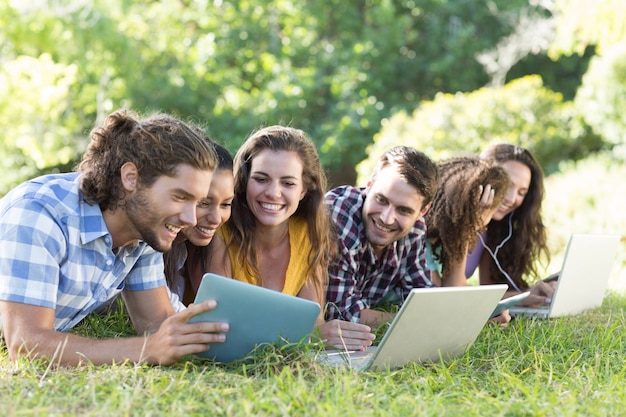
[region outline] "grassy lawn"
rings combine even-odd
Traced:
[[[447,416],[589,416],[624,415],[626,408],[626,364],[624,356],[626,348],[626,296],[611,294],[600,309],[574,317],[548,320],[516,319],[505,330],[491,324],[485,327],[472,347],[460,358],[432,364],[414,364],[398,370],[359,373],[351,370],[323,367],[312,359],[317,347],[266,348],[252,362],[220,365],[191,358],[172,367],[133,366],[129,364],[71,369],[54,369],[43,363],[22,361],[17,365],[8,360],[5,346],[0,351],[0,364],[3,376],[0,380],[0,416],[90,416],[161,415],[262,416],[266,415],[393,416],[418,415]],[[128,320],[122,313],[116,312],[107,317],[90,317],[75,330],[82,334],[124,335],[130,331]]]

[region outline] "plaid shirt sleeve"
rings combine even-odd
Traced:
[[[348,262],[339,261],[329,267],[329,283],[327,293],[327,305],[326,320],[339,319],[350,321],[359,321],[360,317],[360,312],[365,309],[369,308],[369,305],[363,301],[361,294],[357,287],[357,282],[354,278],[358,271],[351,268]]]
[[[360,207],[361,189],[352,187],[339,187],[327,192],[325,199],[325,203],[328,209],[336,231],[339,247],[339,256],[337,260],[333,261],[329,267],[329,282],[327,290],[327,307],[326,316],[327,320],[338,319],[350,321],[358,321],[360,317],[360,311],[370,307],[363,300],[357,286],[357,280],[360,262],[358,248],[358,224],[355,220],[355,216],[360,218]]]
[[[0,225],[0,289],[0,299],[10,301],[36,305],[49,308],[55,308],[59,278],[59,266],[63,257],[67,253],[66,242],[62,230],[41,204],[35,200],[23,200],[2,213],[2,221]]]

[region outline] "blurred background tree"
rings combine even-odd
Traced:
[[[588,127],[575,109],[573,103],[564,101],[561,94],[545,88],[540,77],[536,75],[514,80],[502,87],[485,87],[470,93],[439,94],[432,100],[422,102],[412,114],[399,112],[384,122],[381,130],[368,150],[369,156],[357,166],[358,182],[362,184],[367,180],[379,156],[389,147],[401,144],[409,145],[422,150],[435,159],[442,159],[461,154],[478,153],[488,144],[502,142],[514,143],[529,149],[537,158],[547,175],[557,171],[562,160],[578,160],[609,146]]]
[[[356,180],[355,165],[367,157],[366,149],[381,127],[381,121],[403,111],[412,113],[421,101],[433,99],[437,93],[473,92],[512,70],[518,78],[531,73],[540,73],[554,91],[572,95],[586,69],[587,55],[567,57],[565,65],[547,58],[547,49],[556,32],[552,10],[535,1],[477,2],[462,0],[317,0],[298,4],[285,0],[269,2],[250,0],[226,1],[187,0],[137,1],[119,0],[0,0],[0,53],[6,101],[21,100],[23,126],[32,130],[15,132],[15,120],[6,106],[0,107],[0,119],[7,128],[0,133],[4,145],[0,151],[17,175],[4,177],[0,192],[37,171],[60,170],[72,165],[85,147],[87,132],[107,114],[123,106],[142,112],[165,111],[205,125],[210,135],[234,152],[251,131],[263,125],[283,123],[304,129],[316,143],[333,184],[351,183]],[[65,76],[72,77],[65,100],[38,106],[45,89],[5,74],[26,57],[39,62],[45,53],[50,65],[71,68]],[[54,140],[74,151],[70,162],[64,157],[43,162],[37,156],[37,147],[24,146],[44,140],[41,131],[28,121],[43,117],[52,121],[44,130],[63,139]],[[31,163],[30,159],[41,161],[31,170],[15,169]],[[48,86],[59,89],[57,80],[44,77]],[[45,71],[33,65],[30,72],[40,74]],[[509,50],[513,51],[513,59],[506,58]]]

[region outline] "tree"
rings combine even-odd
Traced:
[[[626,3],[620,0],[555,0],[555,12],[558,18],[556,38],[550,49],[550,55],[555,58],[562,54],[568,55],[574,53],[583,55],[588,46],[595,45],[598,53],[602,54],[605,49],[626,39]]]
[[[624,96],[626,92],[626,67],[623,62],[626,57],[626,50],[623,45],[626,40],[626,3],[618,0],[557,0],[558,22],[557,37],[550,51],[551,56],[557,57],[563,54],[582,54],[585,49],[594,46],[598,54],[591,59],[588,70],[576,95],[575,104],[589,125],[609,143],[618,146],[615,151],[620,153],[622,158],[626,158],[626,148],[625,144],[626,124],[623,119],[626,103]]]
[[[584,123],[570,102],[563,102],[562,95],[545,88],[539,76],[530,76],[510,82],[502,87],[485,87],[470,93],[438,94],[433,101],[425,101],[411,114],[400,112],[388,120],[379,134],[375,137],[374,144],[368,149],[369,157],[357,166],[361,183],[368,178],[378,157],[388,148],[402,144],[412,146],[423,151],[428,155],[437,160],[461,154],[478,153],[489,144],[497,142],[506,142],[520,145],[532,151],[548,174],[557,170],[561,161],[579,159],[603,148],[603,143]]]
[[[620,43],[604,50],[603,54],[592,59],[588,70],[583,79],[583,83],[579,89],[575,99],[575,105],[590,126],[608,142],[619,146],[622,158],[626,158],[626,121],[623,116],[626,112],[626,45]]]
[[[3,180],[0,184],[0,195],[5,193],[9,188],[27,177],[32,176],[49,167],[70,163],[75,157],[75,146],[82,141],[75,136],[80,124],[75,113],[71,111],[72,87],[76,81],[76,67],[53,63],[49,55],[45,54],[37,58],[22,56],[0,67],[0,127],[0,157],[3,169]]]
[[[334,184],[354,182],[354,165],[366,156],[365,150],[385,119],[401,110],[412,111],[418,102],[431,99],[439,92],[473,91],[490,81],[475,57],[479,52],[489,50],[513,30],[515,19],[528,4],[526,0],[481,3],[464,0],[321,0],[296,3],[289,0],[263,2],[252,0],[225,1],[137,0],[48,0],[16,2],[0,0],[0,58],[4,65],[28,57],[36,60],[45,53],[58,68],[73,68],[74,83],[69,87],[64,116],[58,119],[59,128],[47,127],[63,133],[78,157],[84,146],[86,132],[107,114],[120,107],[129,107],[140,112],[165,111],[204,125],[211,136],[235,152],[247,135],[258,126],[281,123],[304,129],[315,142]],[[49,111],[25,104],[23,110],[36,117],[36,111]],[[24,147],[18,157],[28,160],[37,157]],[[23,99],[38,101],[34,91]]]
[[[551,2],[546,0],[547,5],[540,3],[540,7],[527,7],[521,9],[513,24],[513,30],[511,34],[500,39],[497,45],[490,50],[482,52],[477,55],[477,59],[483,66],[490,79],[489,85],[496,86],[504,85],[508,73],[513,66],[530,54],[537,55],[547,50],[554,37],[555,27],[555,22],[550,10]]]

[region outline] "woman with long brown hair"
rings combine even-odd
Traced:
[[[326,179],[315,146],[302,130],[283,126],[270,126],[258,130],[247,139],[236,154],[234,162],[235,190],[231,218],[218,232],[214,240],[215,252],[208,266],[208,271],[311,300],[324,306],[328,262],[335,249],[331,241],[330,222],[323,201],[327,186]]]
[[[481,154],[481,158],[494,161],[504,168],[511,180],[511,184],[499,209],[494,213],[485,233],[481,234],[477,246],[467,261],[466,276],[471,276],[475,269],[479,267],[480,284],[505,283],[509,285],[508,296],[531,289],[531,295],[519,304],[528,305],[550,303],[553,292],[552,286],[542,281],[532,284],[538,277],[536,263],[539,259],[548,261],[550,256],[547,244],[546,228],[541,217],[541,207],[544,196],[543,171],[534,156],[527,150],[519,146],[505,143],[488,146]]]

